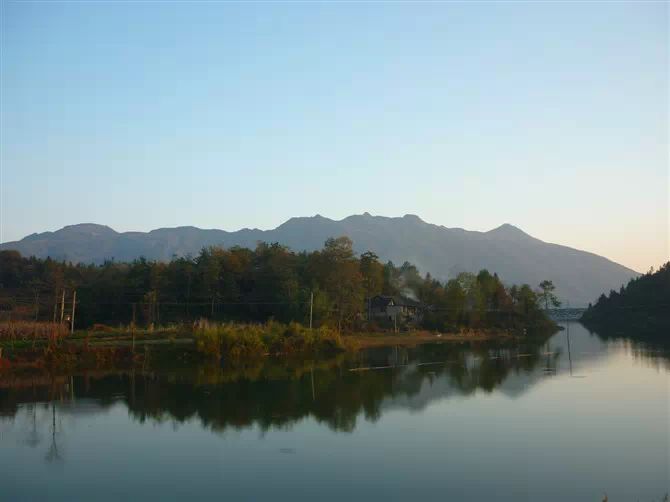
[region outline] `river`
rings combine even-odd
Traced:
[[[274,500],[344,500],[601,501],[607,495],[610,501],[660,501],[670,489],[670,350],[661,346],[632,341],[624,336],[602,337],[572,321],[545,343],[498,346],[494,344],[439,344],[412,348],[390,347],[324,361],[274,361],[234,368],[200,367],[148,372],[91,372],[87,374],[0,378],[0,500],[171,500],[175,499]]]

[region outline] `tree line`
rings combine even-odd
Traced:
[[[619,291],[611,290],[608,295],[602,294],[594,305],[590,305],[582,317],[582,322],[588,325],[600,327],[616,327],[620,329],[624,327],[633,327],[637,330],[656,330],[670,327],[670,261],[661,266],[658,271],[651,270],[646,274],[630,280],[626,286],[622,286]]]
[[[198,256],[174,257],[170,262],[150,261],[142,258],[129,262],[108,261],[100,265],[67,263],[50,259],[27,258],[14,251],[0,251],[0,307],[5,313],[37,320],[47,320],[58,316],[64,291],[77,291],[77,327],[85,327],[97,323],[113,324],[133,322],[144,325],[188,321],[203,317],[215,320],[261,322],[273,319],[283,322],[295,321],[307,324],[310,314],[315,326],[327,325],[349,330],[370,328],[367,316],[367,299],[378,295],[411,297],[426,306],[422,321],[423,328],[450,331],[466,328],[510,328],[521,329],[547,323],[542,307],[552,290],[537,292],[529,285],[505,286],[496,274],[483,270],[477,274],[463,273],[445,282],[420,273],[409,261],[397,266],[391,262],[382,263],[377,255],[369,251],[357,256],[348,237],[328,238],[322,249],[310,252],[295,252],[279,244],[259,243],[255,249],[211,247],[203,249]]]

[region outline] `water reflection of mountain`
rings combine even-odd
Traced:
[[[57,412],[63,415],[105,412],[112,404],[123,403],[133,418],[141,423],[170,420],[181,422],[195,418],[212,431],[222,431],[257,426],[262,430],[289,426],[308,416],[336,431],[352,431],[361,417],[372,422],[391,409],[420,410],[436,401],[482,393],[498,393],[513,399],[521,395],[544,378],[567,373],[585,364],[592,364],[607,354],[612,342],[590,333],[577,323],[571,323],[568,330],[559,332],[546,342],[537,344],[528,343],[511,346],[453,344],[425,345],[412,348],[392,347],[363,352],[356,355],[318,362],[265,361],[261,364],[225,369],[206,366],[167,372],[92,373],[67,377],[41,377],[0,379],[0,414],[12,417],[24,403],[55,401]],[[657,365],[658,357],[644,360]]]

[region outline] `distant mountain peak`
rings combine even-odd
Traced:
[[[319,214],[315,214],[314,216],[306,216],[292,217],[287,220],[281,224],[275,229],[282,229],[293,228],[297,226],[301,226],[306,224],[315,223],[331,222],[332,220],[326,218]]]
[[[106,225],[97,224],[93,223],[81,223],[77,224],[65,226],[57,232],[71,233],[74,232],[78,233],[96,235],[115,235],[118,233],[113,229]]]
[[[418,215],[412,214],[406,214],[403,216],[403,220],[416,223],[425,223]]]
[[[493,231],[521,231],[519,228],[509,223],[504,223],[492,230]]]
[[[531,236],[519,228],[509,223],[505,223],[485,233],[498,236],[507,236],[516,238],[520,237],[531,238],[533,237]]]

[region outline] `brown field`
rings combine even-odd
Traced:
[[[68,326],[63,324],[47,322],[19,321],[2,321],[0,324],[0,341],[37,340],[53,340],[62,338],[68,335],[69,331]]]

